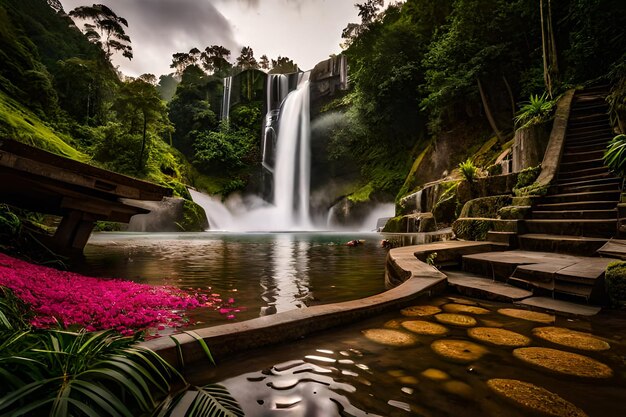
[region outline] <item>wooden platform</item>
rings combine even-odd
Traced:
[[[64,253],[82,252],[96,221],[105,220],[127,223],[133,215],[147,213],[148,210],[132,205],[132,200],[160,201],[163,197],[172,195],[172,190],[151,183],[115,173],[53,154],[12,140],[0,139],[0,201],[14,206],[41,213],[57,215],[63,218],[53,238],[47,243],[54,250]]]

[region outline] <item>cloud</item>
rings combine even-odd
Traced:
[[[128,20],[129,26],[127,32],[131,39],[134,55],[133,60],[129,62],[120,57],[114,57],[114,64],[121,64],[128,75],[139,75],[146,72],[158,74],[171,72],[168,66],[172,54],[176,52],[185,52],[194,47],[201,49],[212,44],[222,45],[232,50],[237,50],[239,46],[235,39],[231,23],[214,5],[212,1],[184,0],[110,0],[104,1],[114,12]],[[62,0],[66,11],[84,3],[84,0]]]

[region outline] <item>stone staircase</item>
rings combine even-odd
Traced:
[[[620,200],[622,180],[611,174],[603,162],[602,157],[607,145],[614,135],[611,128],[605,99],[609,88],[602,86],[587,89],[576,93],[573,100],[565,138],[564,148],[557,175],[547,194],[533,205],[529,219],[525,220],[518,239],[520,249],[591,256],[611,238],[617,234],[618,204]]]

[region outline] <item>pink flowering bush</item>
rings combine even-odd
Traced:
[[[201,307],[214,309],[224,314],[223,309],[227,309],[230,317],[234,300],[229,299],[227,303],[223,303],[219,294],[206,294],[185,292],[175,287],[163,286],[154,286],[115,279],[100,279],[31,264],[0,253],[0,285],[12,289],[16,295],[33,309],[35,316],[31,323],[34,327],[47,328],[59,322],[66,326],[78,325],[89,331],[108,329],[114,329],[123,334],[130,334],[137,330],[152,328],[179,327],[189,322],[184,316],[184,311]]]

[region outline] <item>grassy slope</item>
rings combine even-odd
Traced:
[[[90,157],[74,148],[71,144],[72,140],[69,136],[62,134],[56,132],[35,114],[1,91],[0,92],[0,136],[4,139],[13,139],[45,150],[66,157],[83,162],[88,162]]]

